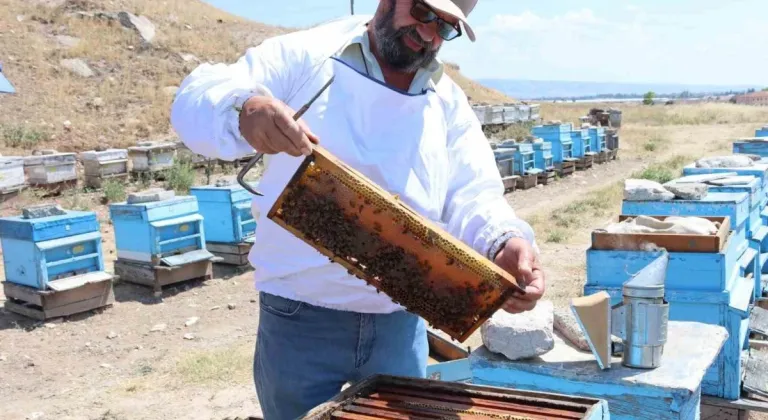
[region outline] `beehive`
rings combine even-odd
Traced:
[[[175,144],[170,142],[155,142],[150,141],[146,142],[142,142],[135,146],[128,148],[128,154],[131,164],[133,172],[155,172],[171,168],[173,164],[176,155]]]
[[[605,134],[605,128],[601,127],[590,127],[589,131],[591,142],[591,148],[594,153],[599,153],[607,149]]]
[[[532,134],[537,137],[542,138],[544,141],[552,144],[553,163],[560,164],[572,160],[573,156],[573,145],[570,134],[573,129],[572,124],[568,123],[566,124],[553,123],[533,127]]]
[[[554,169],[553,161],[552,148],[552,144],[548,142],[541,142],[539,143],[532,143],[535,159],[535,167],[542,170],[549,171]]]
[[[24,159],[21,157],[0,157],[0,193],[15,191],[25,186],[26,182],[24,168]]]
[[[182,141],[176,141],[175,144],[176,154],[176,158],[181,162],[187,163],[194,167],[201,167],[205,165],[208,161],[206,157],[202,155],[195,153],[188,148]]]
[[[466,245],[345,164],[318,146],[311,156],[307,157],[268,213],[268,217],[329,258],[386,294],[395,301],[459,341],[463,341],[515,293],[524,293],[513,277]]]
[[[604,400],[569,395],[524,391],[514,389],[391,376],[375,375],[355,384],[327,402],[298,418],[307,420],[338,419],[360,420],[365,419],[473,419],[494,418],[512,420],[568,419],[598,420],[610,417],[608,404]]]
[[[29,184],[42,186],[77,181],[76,162],[76,155],[73,153],[59,153],[54,150],[43,151],[43,154],[30,156],[24,159],[24,168],[27,180]]]
[[[44,205],[25,209],[22,215],[0,219],[0,240],[2,244],[5,274],[6,281],[45,291],[53,281],[104,269],[99,224],[94,212],[65,210],[53,205]]]
[[[100,151],[88,151],[80,153],[80,158],[84,165],[85,179],[85,184],[87,187],[100,188],[104,180],[114,178],[125,178],[128,174],[128,154],[126,149],[108,149]]]
[[[755,137],[768,137],[768,125],[766,125],[761,128],[762,129],[757,129],[755,133]]]
[[[197,186],[190,188],[190,194],[197,198],[200,213],[204,219],[204,225],[207,242],[235,244],[251,239],[255,233],[256,223],[251,211],[251,194],[233,180],[223,179],[212,185]]]

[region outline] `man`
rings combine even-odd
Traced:
[[[533,232],[525,222],[517,218],[503,197],[503,186],[489,145],[463,92],[443,71],[443,66],[435,57],[443,42],[465,35],[475,40],[466,18],[477,0],[381,0],[373,18],[355,16],[264,41],[232,65],[200,65],[180,86],[171,114],[172,124],[190,150],[209,157],[230,160],[259,150],[270,157],[259,187],[264,197],[254,197],[254,205],[261,209],[256,237],[249,259],[255,269],[255,284],[260,293],[260,316],[254,360],[254,379],[265,419],[293,419],[338,393],[343,385],[376,373],[425,377],[428,350],[425,323],[312,248],[266,218],[266,213],[316,142],[470,246],[527,284],[526,295],[506,302],[504,309],[515,314],[532,309],[544,291],[544,280],[537,257]],[[333,81],[298,122],[291,117],[333,77]]]

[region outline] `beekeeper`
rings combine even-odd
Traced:
[[[443,43],[463,36],[476,40],[466,18],[478,0],[381,0],[374,15],[343,18],[313,28],[271,38],[249,50],[234,64],[202,64],[182,82],[172,107],[171,123],[185,144],[197,154],[231,161],[260,150],[271,158],[258,187],[265,196],[253,198],[255,207],[261,209],[254,245],[248,258],[255,269],[255,285],[260,294],[260,314],[254,361],[255,386],[266,419],[292,419],[337,394],[343,385],[376,373],[424,377],[428,356],[425,322],[354,276],[267,218],[266,213],[316,142],[424,215],[528,285],[526,296],[509,300],[503,308],[513,313],[531,310],[546,289],[531,227],[514,214],[503,195],[503,187],[491,148],[464,93],[446,73],[436,56]],[[335,78],[298,122],[292,116],[331,79]]]

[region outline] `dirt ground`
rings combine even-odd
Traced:
[[[218,268],[213,279],[168,289],[159,300],[147,289],[123,283],[115,285],[115,304],[105,310],[48,323],[38,323],[0,309],[0,416],[3,420],[42,419],[72,420],[109,419],[222,419],[229,417],[256,415],[260,413],[251,377],[251,361],[259,310],[250,272],[240,273]],[[747,123],[650,126],[646,124],[627,124],[621,131],[622,148],[619,159],[544,187],[511,193],[507,198],[521,217],[548,220],[553,210],[582,198],[589,192],[609,187],[653,162],[660,162],[676,155],[698,156],[729,152],[730,142],[737,137],[751,135],[758,124]],[[587,226],[566,241],[551,244],[539,237],[548,283],[547,298],[560,303],[580,294],[584,279],[584,252],[588,245],[590,231],[606,223],[607,219],[588,216]],[[115,259],[112,227],[106,209],[96,198],[84,195],[81,199],[98,212],[104,238],[105,262],[109,272]],[[29,196],[3,204],[2,215],[16,214]],[[645,144],[658,137],[661,145],[653,151]],[[614,215],[618,212],[618,202],[605,202],[615,208]],[[479,340],[474,336],[468,344],[475,347]]]

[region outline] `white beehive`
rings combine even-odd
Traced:
[[[24,159],[23,157],[0,157],[0,193],[11,192],[15,191],[25,186]]]
[[[24,169],[28,183],[32,185],[48,185],[77,180],[76,163],[76,157],[75,153],[59,153],[54,150],[46,150],[37,155],[29,156],[24,158]]]
[[[128,153],[127,149],[108,149],[101,151],[88,151],[80,153],[80,159],[83,163],[85,172],[85,185],[88,187],[100,188],[104,180],[112,178],[120,178],[128,176]]]
[[[168,169],[172,167],[176,153],[175,144],[171,142],[142,142],[135,146],[128,148],[128,155],[134,172],[153,172]]]

